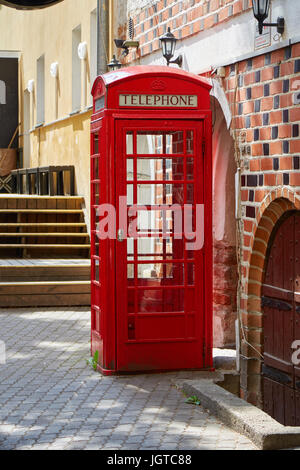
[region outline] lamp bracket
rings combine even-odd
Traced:
[[[125,40],[123,43],[122,47],[124,48],[128,48],[133,47],[138,48],[139,46],[139,41],[129,40]]]
[[[285,21],[283,17],[278,17],[276,23],[266,23],[262,22],[259,26],[260,26],[259,31],[260,29],[260,34],[262,34],[262,30],[264,26],[271,27],[277,27],[277,32],[282,35],[284,33],[285,25]]]
[[[133,47],[134,48],[138,49],[139,45],[139,41],[130,40],[114,39],[115,44],[117,48],[123,49],[122,55],[127,56],[129,53],[129,48]]]
[[[172,61],[168,61],[168,65],[171,64],[177,64],[181,69],[183,61],[183,56],[181,55],[179,55],[176,59]]]

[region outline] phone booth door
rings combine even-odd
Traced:
[[[116,179],[115,189],[119,224],[116,245],[116,293],[117,371],[158,370],[204,367],[205,310],[204,267],[205,245],[203,241],[204,169],[203,146],[203,121],[191,120],[115,120],[115,133],[117,137],[115,145]]]

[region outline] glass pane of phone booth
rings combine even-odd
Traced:
[[[126,178],[128,214],[127,263],[127,285],[128,341],[138,341],[193,338],[194,334],[196,305],[195,264],[194,250],[186,250],[187,235],[184,231],[184,204],[195,208],[195,137],[196,129],[185,128],[168,131],[127,131],[125,138]],[[194,219],[192,215],[190,233],[194,228]]]

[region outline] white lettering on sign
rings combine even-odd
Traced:
[[[144,94],[140,95],[132,94],[119,94],[119,106],[122,107],[180,107],[189,108],[187,107],[196,108],[198,105],[198,95],[158,95]]]

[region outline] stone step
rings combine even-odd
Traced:
[[[25,223],[21,222],[23,223],[0,223],[0,230],[3,230],[3,228],[18,228],[18,227],[22,228],[41,227],[45,228],[52,227],[56,227],[61,228],[65,227],[84,228],[86,227],[86,224],[82,222],[67,223],[56,222],[48,223],[35,222]]]
[[[0,282],[0,307],[22,307],[55,306],[70,305],[68,306],[90,305],[90,295],[91,285],[90,281],[43,281],[41,282]]]
[[[88,238],[89,234],[88,233],[76,232],[75,233],[71,232],[42,232],[38,233],[32,232],[20,232],[16,233],[4,232],[0,233],[0,237],[7,237],[5,238],[14,237],[20,238],[25,237],[68,237],[72,238],[73,237],[77,237]],[[0,243],[1,245],[1,240]]]
[[[22,209],[18,209],[12,208],[14,209],[0,209],[0,216],[3,214],[67,214],[65,215],[74,214],[81,214],[84,212],[80,209],[46,209],[40,208],[42,209],[28,209],[30,208]]]
[[[16,266],[7,264],[0,265],[0,282],[6,283],[19,282],[25,281],[30,282],[57,281],[70,281],[74,280],[83,281],[90,281],[90,265],[84,264],[65,264],[63,265],[58,263],[51,265],[20,265]],[[1,263],[5,263],[3,259]]]
[[[67,249],[90,249],[90,244],[31,244],[17,243],[15,244],[0,244],[0,250],[3,249],[14,249],[23,248],[23,249],[27,248],[34,249]],[[46,236],[48,235],[43,235]]]
[[[90,305],[90,266],[83,262],[89,258],[90,245],[82,207],[85,200],[81,197],[60,196],[0,195],[0,307],[57,306],[83,306]],[[70,265],[54,261],[57,257],[70,259]],[[82,259],[82,264],[74,265],[71,261],[74,257]],[[38,258],[44,258],[44,266]]]

